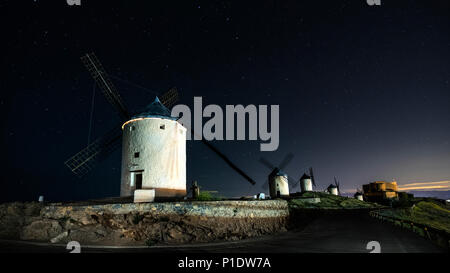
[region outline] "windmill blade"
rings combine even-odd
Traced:
[[[234,170],[238,173],[250,183],[253,185],[257,184],[256,183],[253,179],[249,177],[246,173],[239,168],[232,162],[222,153],[219,150],[206,140],[202,139],[202,143],[203,143],[214,152],[221,158]]]
[[[261,187],[262,189],[266,191],[269,187],[269,180],[268,180],[264,183],[263,184]]]
[[[280,171],[282,169],[283,169],[290,163],[294,156],[293,153],[289,153],[283,160],[279,166]]]
[[[312,183],[314,187],[316,187],[315,178],[313,172],[313,168],[311,167],[310,166],[309,170]]]
[[[272,165],[269,161],[264,158],[263,159],[262,157],[258,160],[269,169],[272,170],[276,168],[276,167]]]
[[[288,181],[291,189],[293,189],[299,184],[300,180],[295,181],[291,181],[293,180],[288,178]]]
[[[335,185],[337,188],[337,189],[339,196],[341,192],[340,191],[339,183],[336,177],[334,177],[334,181]]]
[[[169,109],[178,101],[179,97],[179,95],[176,87],[173,87],[165,93],[160,96],[159,98],[161,103]]]
[[[295,181],[293,181],[290,179],[288,179],[289,183],[293,186],[291,187],[294,187],[298,185],[300,181],[299,180]]]
[[[221,152],[214,146],[208,141],[203,138],[201,140],[203,144],[204,144],[215,153],[222,159],[224,160],[227,165],[228,165],[239,174],[244,178],[250,183],[253,185],[257,184],[256,183],[253,179],[248,176],[245,172],[238,167],[226,156]],[[196,135],[195,131],[191,128],[191,131],[192,135]]]
[[[130,117],[129,112],[126,108],[124,103],[120,95],[111,81],[105,70],[93,52],[85,55],[81,57],[81,60],[84,64],[91,75],[94,79],[109,103],[113,106],[123,120],[128,120]]]
[[[208,141],[203,138],[201,138],[202,143],[204,144],[220,157],[220,158],[224,160],[227,165],[228,165],[234,170],[238,173],[250,183],[253,185],[257,184],[256,183],[253,179],[248,176],[245,172],[238,167],[226,156]],[[168,108],[169,108],[175,104],[178,99],[178,92],[176,88],[174,88],[176,87],[172,88],[167,92],[161,96],[160,101]],[[195,131],[191,128],[187,128],[190,129],[193,136],[196,135]]]
[[[122,131],[120,125],[114,127],[114,129],[110,131],[102,137],[97,139],[85,148],[67,160],[65,161],[65,165],[77,176],[81,178],[94,168],[97,163],[102,160],[108,155],[115,150],[120,146],[121,142]]]

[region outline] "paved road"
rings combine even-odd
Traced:
[[[382,223],[366,215],[325,215],[311,221],[307,226],[300,230],[293,230],[282,234],[262,237],[254,239],[235,242],[209,244],[143,248],[92,248],[82,247],[82,252],[172,252],[181,253],[185,252],[234,253],[265,253],[366,253],[371,251],[366,249],[368,241],[379,241],[382,253],[432,253],[443,252],[443,250],[437,247],[429,241],[413,233],[387,223]],[[68,252],[64,246],[32,245],[12,242],[0,242],[0,252]]]

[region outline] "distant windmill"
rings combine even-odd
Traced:
[[[359,188],[357,188],[355,195],[354,193],[354,198],[359,200],[363,201],[363,193],[361,189]]]
[[[186,195],[186,152],[185,148],[186,134],[186,128],[178,122],[178,117],[171,117],[169,108],[173,106],[178,99],[177,89],[173,88],[159,97],[142,112],[135,115],[131,115],[120,95],[103,67],[95,55],[91,53],[80,58],[108,101],[118,113],[122,122],[110,131],[67,160],[65,164],[77,177],[82,177],[89,173],[98,163],[119,147],[123,137],[121,196],[133,195],[136,190],[154,189],[156,197],[178,197]],[[203,143],[220,157],[234,170],[252,184],[257,184],[253,180],[210,143],[202,138]],[[187,128],[194,134],[193,128]]]
[[[267,189],[268,185],[271,198],[283,197],[284,196],[289,196],[289,188],[288,177],[286,173],[282,171],[286,166],[290,163],[294,156],[292,153],[289,153],[277,167],[267,160],[263,158],[260,158],[260,162],[269,169],[272,171],[269,174],[267,183],[263,184],[263,189]]]
[[[299,182],[300,184],[300,188],[301,192],[313,191],[313,187],[316,187],[315,180],[312,167],[310,167],[309,170],[309,176],[306,172],[301,176],[302,177],[295,182],[296,183],[291,184],[291,188],[295,188]]]
[[[327,191],[331,194],[336,195],[340,195],[340,188],[339,183],[336,177],[334,177],[334,185],[332,184],[331,183],[327,189]]]

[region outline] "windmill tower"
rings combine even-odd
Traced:
[[[363,201],[363,194],[361,189],[357,188],[355,195],[354,193],[354,198],[358,200]]]
[[[339,183],[336,178],[335,176],[334,179],[334,184],[330,184],[327,189],[328,193],[334,195],[340,195],[340,192]]]
[[[313,191],[313,185],[314,187],[316,186],[314,176],[312,167],[308,169],[310,174],[308,176],[305,172],[303,175],[300,179],[300,184],[301,192]]]
[[[289,196],[289,191],[288,176],[285,172],[281,171],[289,164],[293,157],[293,154],[288,154],[281,163],[278,167],[276,167],[264,158],[260,158],[260,162],[272,171],[268,174],[268,184],[264,184],[269,186],[269,192],[272,199],[276,198]]]
[[[122,125],[123,134],[122,153],[121,196],[132,196],[135,192],[140,190],[139,194],[145,195],[147,190],[151,197],[153,190],[155,197],[184,197],[186,194],[186,128],[178,122],[176,118],[172,118],[169,111],[156,96],[155,101],[146,107],[144,112],[134,116]]]
[[[103,136],[92,142],[84,149],[65,161],[65,165],[79,178],[83,177],[96,167],[99,162],[105,159],[122,144],[122,168],[120,194],[122,196],[143,195],[143,201],[148,201],[155,197],[181,197],[186,195],[186,130],[190,129],[195,134],[192,128],[187,128],[178,122],[176,117],[171,117],[169,109],[175,104],[178,99],[177,89],[173,88],[157,98],[142,113],[131,115],[120,95],[94,53],[84,55],[81,59],[105,97],[119,115],[121,122]],[[253,186],[257,183],[215,147],[203,138],[202,143],[224,160],[227,165],[237,172]]]

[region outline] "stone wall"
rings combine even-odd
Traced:
[[[263,201],[221,201],[199,202],[134,203],[97,205],[78,205],[50,204],[41,208],[38,215],[27,216],[23,213],[0,218],[0,237],[12,239],[59,242],[63,243],[74,240],[86,244],[121,245],[140,245],[169,244],[231,240],[237,240],[262,235],[285,231],[289,214],[287,202],[282,200],[267,200]],[[21,221],[10,221],[15,217],[20,214]],[[8,215],[8,207],[0,208],[5,211],[4,216]],[[8,221],[1,221],[5,218],[11,219]],[[22,206],[22,210],[26,210],[26,206]]]

